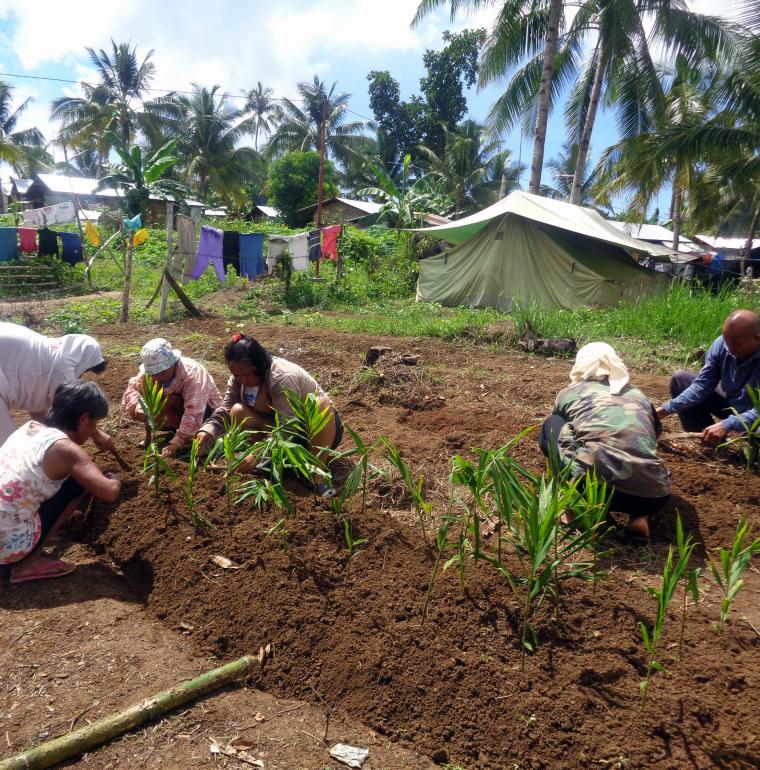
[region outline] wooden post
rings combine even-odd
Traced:
[[[167,252],[166,269],[173,274],[173,266],[174,257],[172,249],[173,219],[173,202],[166,200],[166,224],[167,246]],[[161,300],[159,314],[159,323],[165,322],[165,316],[167,304],[169,287],[167,281],[163,280]]]
[[[231,682],[259,671],[272,650],[268,644],[255,656],[246,656],[146,699],[116,714],[46,742],[0,762],[0,770],[43,770],[89,750],[150,721],[181,705],[195,700]]]
[[[317,196],[317,207],[315,224],[317,229],[321,229],[322,223],[322,207],[323,199],[324,171],[326,148],[326,137],[327,97],[323,92],[322,118],[319,173]],[[319,278],[320,260],[316,261],[315,275]]]
[[[130,230],[125,233],[126,238],[123,249],[124,259],[124,285],[122,297],[122,306],[121,321],[126,323],[129,319],[129,300],[131,281],[133,249],[134,251],[133,234]]]

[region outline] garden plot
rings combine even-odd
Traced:
[[[664,454],[674,476],[674,497],[654,530],[655,546],[599,559],[597,580],[571,577],[571,565],[591,558],[590,548],[567,555],[557,594],[532,605],[526,634],[524,606],[503,573],[519,574],[519,549],[506,543],[496,566],[487,559],[459,559],[461,518],[451,525],[439,560],[437,532],[450,507],[449,476],[454,466],[470,518],[478,516],[482,553],[493,559],[500,549],[477,505],[477,457],[469,449],[496,450],[549,411],[554,395],[565,383],[570,363],[428,342],[416,342],[417,362],[439,404],[434,409],[384,402],[380,391],[356,386],[366,350],[378,344],[403,352],[405,341],[263,326],[250,330],[275,352],[279,349],[319,377],[325,371],[339,411],[368,448],[383,435],[409,468],[407,483],[387,445],[368,456],[367,496],[360,490],[337,511],[291,477],[284,486],[296,510],[257,509],[249,500],[228,510],[223,478],[199,471],[193,487],[193,505],[214,527],[193,526],[183,488],[163,478],[157,494],[143,474],[142,429],[112,418],[118,449],[135,471],[126,474],[123,498],[115,507],[93,506],[89,538],[122,572],[149,612],[172,627],[191,627],[190,643],[227,660],[271,642],[276,654],[261,683],[270,693],[322,703],[359,719],[379,734],[432,757],[435,762],[468,768],[639,767],[757,767],[760,756],[756,719],[760,698],[758,575],[751,567],[721,635],[716,630],[722,596],[714,580],[702,577],[700,604],[687,604],[682,655],[678,660],[683,585],[664,617],[655,659],[670,672],[653,671],[643,712],[640,688],[650,657],[641,637],[640,623],[652,633],[658,605],[645,589],[659,587],[670,544],[676,541],[676,512],[696,543],[694,565],[703,565],[716,548],[729,546],[742,513],[760,531],[760,482],[732,464],[673,452]],[[220,352],[226,335],[223,321],[204,320],[160,329],[184,352],[204,351],[208,360],[209,340],[217,339]],[[527,435],[507,456],[536,479],[544,466],[533,435]],[[125,325],[94,330],[113,351],[155,330]],[[116,357],[103,382],[115,402],[135,364]],[[634,375],[634,382],[655,400],[664,397],[666,378]],[[171,461],[172,470],[184,483],[187,463]],[[361,454],[341,462],[344,480]],[[224,384],[223,366],[211,360],[212,373]],[[342,521],[350,520],[349,540]]]

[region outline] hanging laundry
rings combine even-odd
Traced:
[[[196,251],[195,237],[196,235],[195,224],[191,217],[184,215],[178,215],[176,220],[177,228],[177,252],[178,264],[182,266],[182,280],[184,284],[189,280]]]
[[[38,238],[38,256],[58,256],[59,254],[57,233],[46,227],[37,230]]]
[[[78,233],[60,232],[57,234],[60,238],[62,247],[61,259],[71,265],[74,265],[83,260],[82,244],[81,239]]]
[[[324,258],[329,258],[335,260],[337,257],[337,239],[342,230],[341,225],[332,225],[322,229],[322,253]]]
[[[208,226],[202,226],[194,265],[190,277],[194,279],[198,279],[209,263],[213,263],[213,267],[220,282],[225,280],[222,257],[222,244],[223,234],[222,230]]]
[[[39,228],[54,224],[60,224],[74,222],[76,214],[75,208],[73,202],[66,202],[36,209],[30,209],[23,211],[23,224],[27,226],[35,227]]]
[[[19,227],[18,230],[20,245],[20,251],[24,253],[33,254],[37,254],[37,231],[32,228]]]
[[[17,231],[15,227],[0,227],[0,261],[6,261],[18,258],[18,252]]]
[[[225,230],[223,233],[223,249],[222,253],[223,257],[223,266],[226,274],[227,267],[231,264],[240,275],[240,233],[237,231],[231,231]]]
[[[148,237],[148,230],[145,228],[140,228],[134,233],[133,238],[133,246],[136,247],[143,245],[147,241]]]
[[[294,270],[299,271],[307,270],[309,263],[309,239],[307,233],[290,236],[290,251]]]
[[[142,227],[142,223],[140,214],[139,214],[130,219],[123,219],[123,226],[125,231],[133,231],[137,230]]]
[[[92,246],[96,248],[100,246],[100,235],[96,227],[90,220],[85,220],[85,234],[88,240]]]
[[[239,241],[240,267],[240,275],[253,279],[265,272],[263,254],[263,250],[264,234],[258,233],[251,233],[249,234],[240,234]]]
[[[309,261],[316,261],[320,260],[322,256],[321,237],[321,230],[317,229],[308,232],[309,244]]]
[[[284,252],[287,245],[288,239],[286,236],[270,235],[268,239],[268,245],[266,261],[267,271],[270,275],[273,273],[278,259]]]

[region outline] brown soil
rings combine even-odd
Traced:
[[[461,763],[465,768],[646,767],[671,768],[758,767],[760,746],[756,723],[760,697],[758,575],[752,571],[722,637],[713,628],[719,604],[718,589],[705,577],[701,606],[688,608],[684,661],[677,662],[678,614],[670,613],[659,657],[671,675],[655,674],[646,713],[639,713],[639,687],[646,661],[637,623],[652,621],[655,601],[644,590],[655,584],[675,528],[676,509],[704,551],[728,545],[740,514],[747,511],[756,530],[760,529],[760,482],[732,464],[684,444],[664,453],[674,477],[674,497],[655,527],[652,548],[623,551],[605,565],[610,574],[596,588],[575,579],[565,583],[557,620],[547,606],[538,620],[540,648],[520,673],[519,611],[504,581],[485,565],[470,565],[464,592],[453,569],[437,579],[427,622],[420,619],[432,565],[431,546],[424,542],[403,488],[395,477],[373,482],[365,514],[356,499],[349,507],[357,536],[369,541],[351,562],[331,512],[294,481],[291,490],[299,512],[287,520],[287,537],[265,534],[282,515],[277,511],[259,512],[244,503],[227,513],[218,477],[201,476],[196,489],[200,507],[217,526],[207,533],[192,528],[182,496],[167,484],[156,501],[138,473],[126,473],[122,500],[114,507],[95,505],[86,532],[95,549],[117,565],[149,612],[169,627],[192,626],[190,640],[198,651],[229,659],[272,642],[277,654],[259,684],[271,694],[325,704],[366,724],[378,734],[444,763]],[[496,447],[549,412],[555,393],[566,381],[569,362],[419,341],[385,339],[267,326],[250,330],[274,351],[302,364],[330,389],[344,419],[368,441],[385,434],[399,448],[415,474],[423,474],[438,514],[445,512],[449,458],[472,447]],[[369,345],[384,345],[420,356],[416,375],[424,385],[417,402],[404,381],[404,403],[384,397],[383,383],[356,382]],[[164,326],[159,331],[187,353],[207,362],[220,382],[224,381],[220,353],[227,323],[217,318]],[[93,332],[116,354],[102,382],[115,403],[136,363],[118,356],[154,332],[127,324]],[[125,424],[117,413],[111,420],[121,454],[138,470],[140,428]],[[639,374],[634,380],[655,402],[665,396],[666,378]],[[520,460],[538,471],[543,461],[532,436],[515,451]],[[220,554],[243,566],[238,570],[221,570],[210,558]],[[118,470],[108,458],[97,456],[103,469]]]

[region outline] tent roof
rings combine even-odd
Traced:
[[[414,229],[414,231],[433,234],[454,244],[460,244],[479,232],[492,220],[510,214],[599,240],[622,248],[629,252],[644,253],[654,257],[676,261],[687,261],[692,258],[682,254],[677,254],[670,249],[633,238],[606,221],[594,210],[520,191],[516,191],[491,206],[470,216],[440,226]]]

